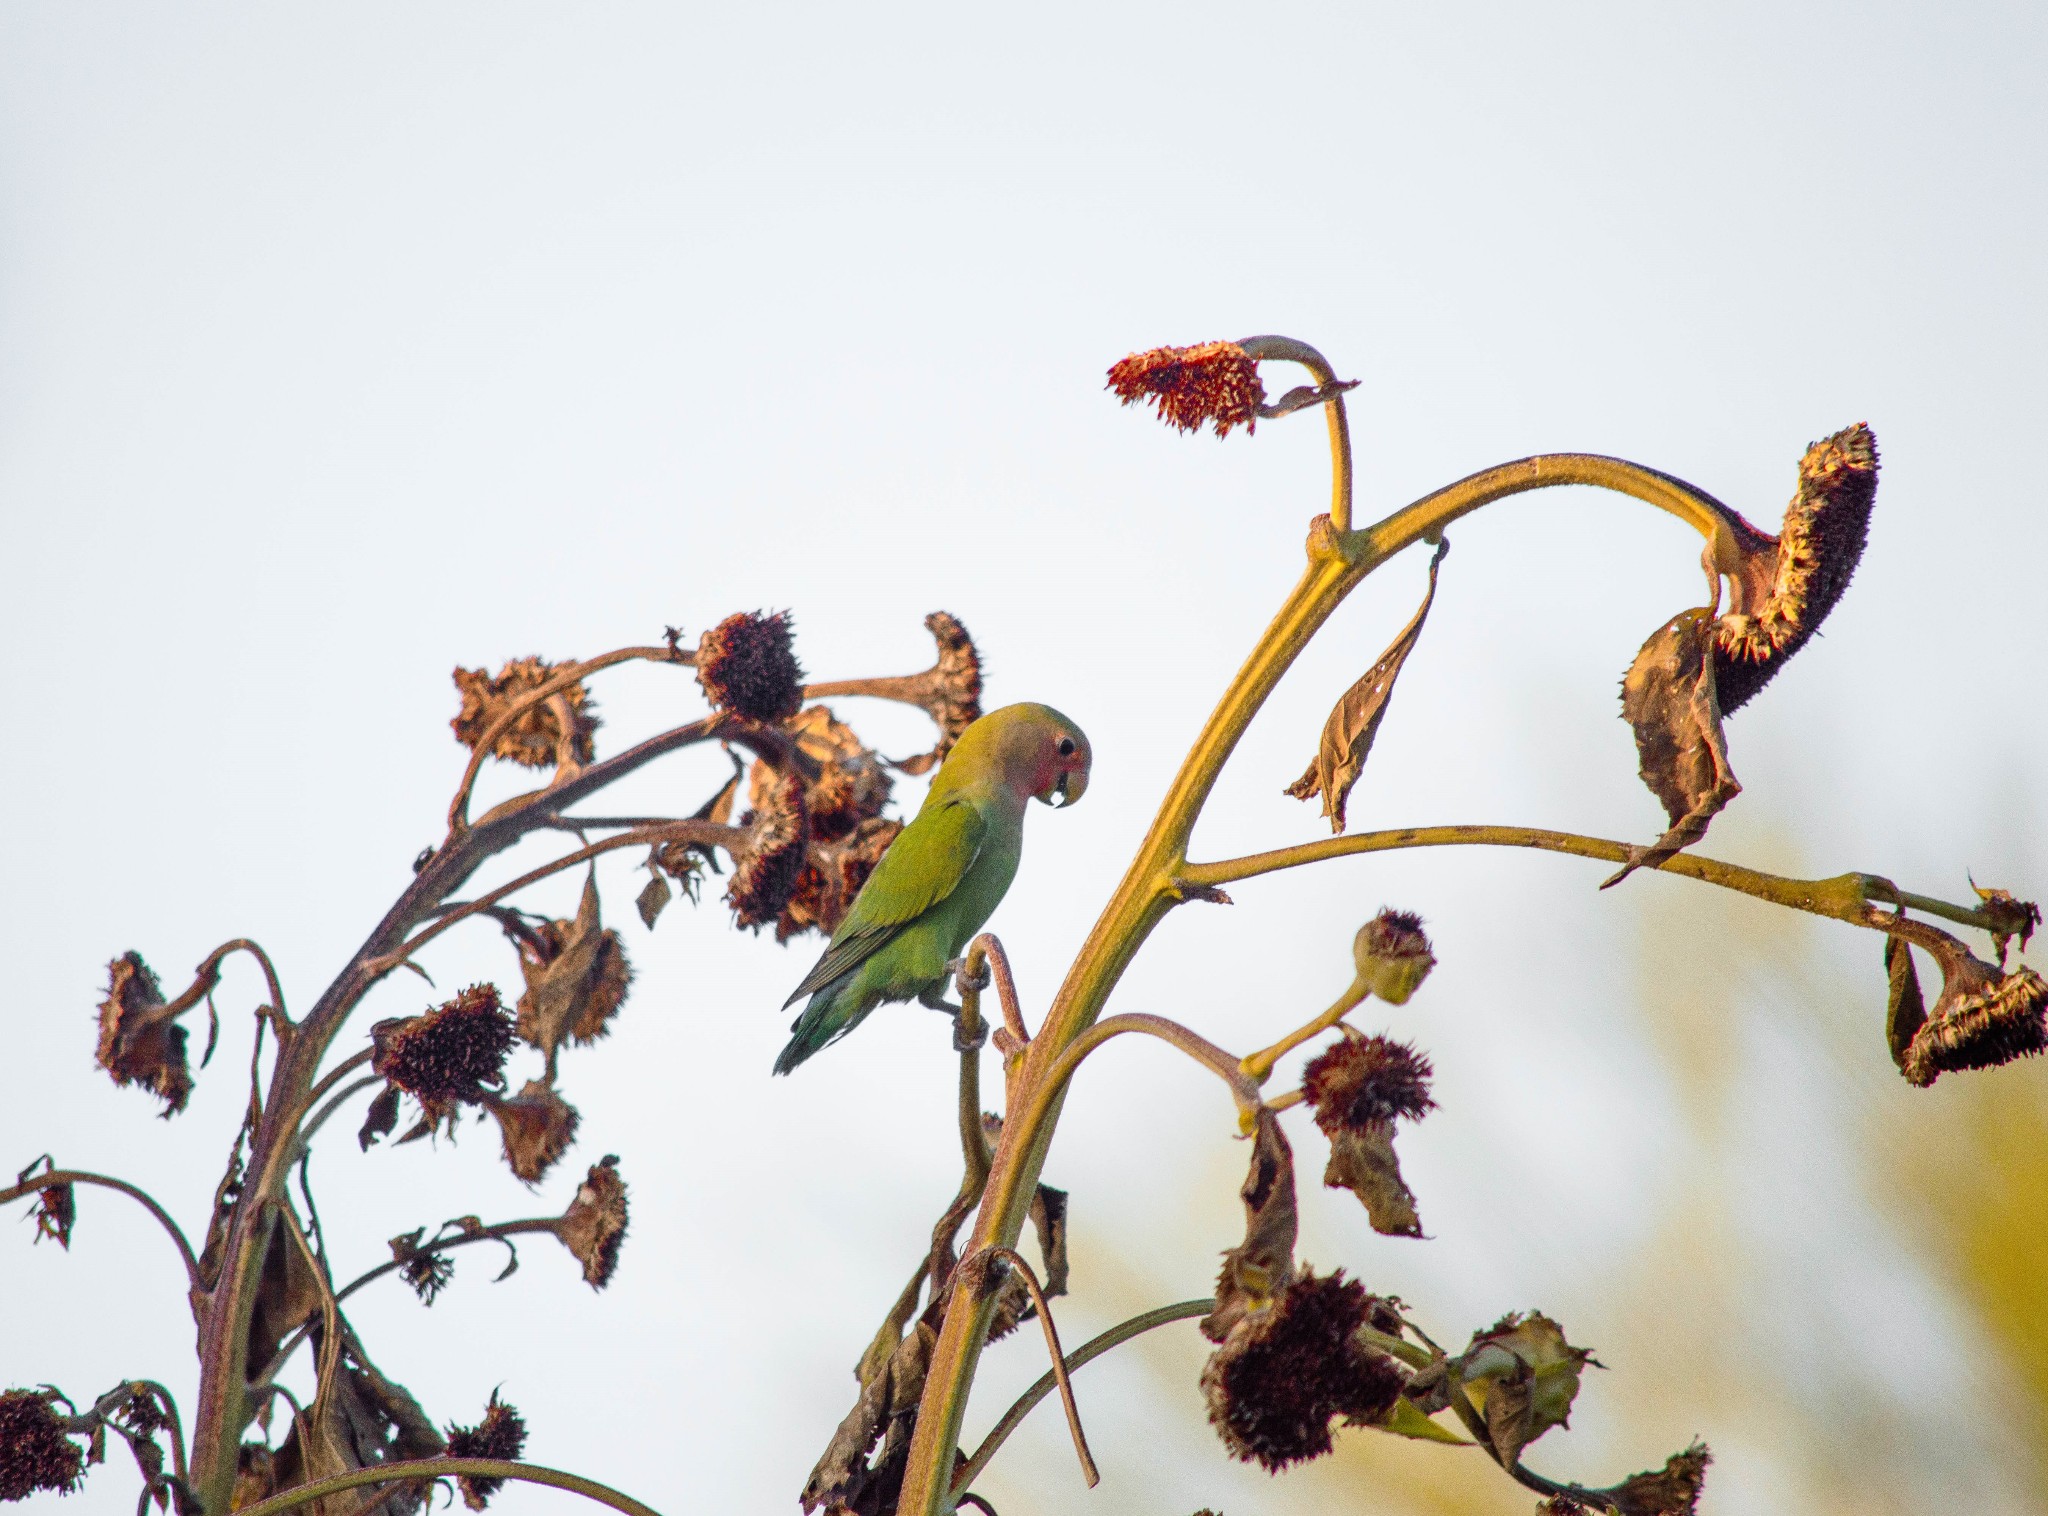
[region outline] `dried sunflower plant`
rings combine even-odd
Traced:
[[[1459,480],[1368,527],[1354,526],[1344,381],[1304,342],[1262,337],[1134,354],[1109,370],[1109,388],[1182,430],[1230,431],[1320,408],[1331,440],[1333,504],[1309,524],[1306,568],[1186,755],[1136,855],[1034,1030],[999,942],[984,934],[957,965],[961,1181],[855,1369],[855,1400],[798,1497],[808,1514],[930,1516],[989,1505],[972,1487],[1024,1416],[1057,1392],[1088,1484],[1096,1478],[1069,1375],[1142,1332],[1189,1320],[1215,1345],[1199,1384],[1227,1453],[1275,1472],[1330,1453],[1340,1429],[1466,1445],[1539,1497],[1541,1512],[1663,1516],[1696,1510],[1710,1456],[1697,1442],[1655,1468],[1598,1488],[1558,1482],[1531,1470],[1524,1455],[1568,1417],[1591,1355],[1541,1311],[1511,1311],[1452,1352],[1390,1292],[1297,1259],[1298,1180],[1284,1113],[1305,1106],[1326,1147],[1324,1186],[1352,1193],[1379,1234],[1420,1239],[1419,1203],[1400,1175],[1395,1133],[1435,1109],[1427,1056],[1349,1020],[1370,999],[1400,1005],[1421,989],[1435,959],[1419,918],[1389,908],[1356,932],[1351,983],[1330,1005],[1256,1051],[1231,1053],[1171,1019],[1102,1012],[1123,970],[1170,910],[1228,904],[1225,886],[1355,853],[1451,845],[1535,848],[1617,864],[1607,886],[1652,868],[1879,933],[1889,994],[1884,1037],[1912,1085],[2038,1053],[2048,1042],[2048,983],[2008,958],[2042,920],[2037,906],[1994,888],[1963,904],[1910,893],[1874,874],[1788,879],[1690,852],[1738,791],[1722,728],[1812,636],[1846,588],[1865,543],[1879,463],[1870,430],[1854,425],[1808,448],[1776,537],[1682,480],[1618,459],[1569,453],[1528,458]],[[466,1113],[496,1122],[508,1167],[531,1183],[556,1169],[580,1121],[558,1084],[561,1056],[605,1037],[633,977],[590,865],[607,852],[644,849],[643,924],[719,876],[734,925],[788,937],[833,930],[901,825],[887,816],[894,774],[929,772],[981,710],[980,659],[959,621],[934,612],[935,666],[914,675],[804,685],[786,616],[740,613],[687,644],[679,634],[578,662],[457,671],[456,736],[470,751],[439,843],[336,979],[295,1019],[268,954],[246,938],[223,943],[174,998],[135,952],[115,958],[99,1017],[98,1063],[178,1114],[194,1086],[185,1019],[206,1006],[209,1057],[219,1033],[212,995],[230,955],[252,956],[268,989],[254,1016],[249,1098],[196,1248],[169,1212],[132,1183],[37,1158],[0,1199],[30,1203],[38,1237],[70,1246],[80,1186],[117,1190],[150,1212],[176,1245],[198,1331],[197,1393],[183,1410],[157,1379],[125,1380],[85,1405],[46,1385],[0,1395],[0,1499],[74,1488],[114,1435],[135,1455],[145,1510],[411,1516],[445,1480],[476,1510],[510,1479],[553,1485],[634,1514],[649,1508],[593,1479],[522,1462],[524,1420],[495,1394],[473,1426],[442,1426],[377,1366],[344,1307],[357,1290],[395,1273],[428,1305],[449,1282],[458,1248],[550,1233],[601,1290],[619,1267],[628,1189],[615,1156],[589,1167],[561,1211],[489,1224],[471,1216],[392,1237],[390,1260],[347,1282],[334,1277],[308,1180],[311,1143],[360,1095],[359,1145],[451,1132]],[[1643,844],[1509,826],[1441,826],[1346,834],[1346,810],[1406,659],[1424,632],[1453,521],[1507,495],[1559,485],[1602,486],[1678,515],[1704,539],[1705,600],[1655,629],[1624,677],[1622,705],[1669,829]],[[1213,1296],[1159,1306],[1064,1352],[1048,1302],[1068,1289],[1067,1195],[1040,1180],[1070,1078],[1092,1051],[1125,1032],[1158,1038],[1218,1077],[1249,1153],[1243,1238],[1227,1248]],[[1271,690],[1333,611],[1374,570],[1417,543],[1433,544],[1427,596],[1391,646],[1335,704],[1292,795],[1318,802],[1332,836],[1231,860],[1190,861],[1188,839],[1226,761]],[[520,977],[513,1003],[487,982],[343,1038],[368,991],[463,923],[501,930]],[[592,678],[634,660],[692,669],[710,711],[600,759]],[[607,816],[584,808],[616,782],[669,753],[713,742],[734,756],[733,775],[690,816]],[[984,1346],[1035,1320],[1052,1366],[971,1451],[960,1445],[964,1413]],[[827,702],[855,697],[902,701],[928,712],[938,735],[931,751],[892,761],[866,745]],[[504,884],[463,896],[481,866],[525,837],[553,831],[581,844]],[[547,773],[546,783],[472,817],[472,789],[492,759]],[[586,881],[574,917],[552,920],[516,903],[533,884],[576,870]],[[1260,364],[1299,364],[1314,381],[1269,401]],[[990,1042],[1001,1067],[1003,1115],[984,1112],[981,1077]],[[1299,1089],[1268,1092],[1282,1058],[1313,1043]],[[317,1377],[303,1405],[278,1376],[303,1348]],[[520,1042],[538,1053],[540,1072],[513,1089],[505,1065]],[[1931,1008],[1920,984],[1915,948],[1942,974]],[[1983,958],[1936,920],[1988,935]],[[1029,1223],[1038,1263],[1017,1250]]]

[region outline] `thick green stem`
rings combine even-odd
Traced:
[[[392,1461],[310,1482],[240,1509],[234,1516],[277,1516],[327,1496],[365,1485],[404,1479],[436,1479],[463,1476],[515,1480],[567,1490],[632,1516],[661,1516],[654,1509],[593,1479],[537,1465],[493,1459],[446,1457]]]

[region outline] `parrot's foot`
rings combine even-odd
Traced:
[[[917,996],[917,1002],[921,1005],[949,1016],[958,1019],[962,1013],[963,1008],[949,1001],[944,998],[944,980],[927,988]]]
[[[967,1034],[963,1020],[957,1017],[954,1025],[953,1046],[956,1051],[964,1054],[977,1052],[987,1041],[989,1033],[987,1023],[977,1020],[975,1032],[971,1035]]]
[[[977,993],[987,988],[992,980],[992,972],[986,957],[982,960],[978,973],[970,974],[967,970],[967,959],[961,958],[950,961],[946,966],[949,974],[963,993],[973,992]]]

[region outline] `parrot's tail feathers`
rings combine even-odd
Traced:
[[[786,1075],[803,1062],[851,1030],[863,1018],[861,1013],[839,1003],[839,994],[846,986],[843,978],[816,991],[794,1025],[789,1042],[775,1060],[773,1072],[778,1075]]]

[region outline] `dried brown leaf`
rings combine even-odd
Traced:
[[[527,986],[517,1005],[517,1036],[546,1053],[551,1067],[561,1042],[588,1043],[605,1035],[631,984],[631,969],[618,933],[602,926],[598,891],[593,873],[586,878],[576,918],[544,922],[531,937],[520,942],[522,972]]]
[[[1299,780],[1285,789],[1288,794],[1304,801],[1321,795],[1323,812],[1335,834],[1345,830],[1347,798],[1361,775],[1403,665],[1419,639],[1436,591],[1439,566],[1448,550],[1448,539],[1441,539],[1430,562],[1428,591],[1412,619],[1364,676],[1349,689],[1334,708],[1324,727],[1316,757]]]
[[[1244,1242],[1224,1252],[1213,1311],[1198,1324],[1211,1341],[1223,1342],[1250,1311],[1266,1309],[1295,1277],[1293,1250],[1299,1233],[1293,1155],[1275,1114],[1262,1108],[1252,1138],[1253,1148],[1246,1178],[1240,1191],[1247,1221]]]
[[[1603,889],[1618,883],[1639,867],[1654,867],[1704,836],[1713,818],[1742,790],[1728,763],[1710,649],[1708,612],[1694,608],[1671,619],[1644,643],[1623,682],[1622,708],[1635,733],[1642,779],[1664,806],[1671,826],[1653,845],[1632,848],[1622,868],[1603,883]]]
[[[636,908],[645,926],[651,930],[665,907],[670,903],[673,893],[667,878],[659,872],[653,872],[636,899]]]
[[[1927,1014],[1923,994],[1908,945],[1902,938],[1887,935],[1884,950],[1884,962],[1888,978],[1887,1037],[1895,1063],[1903,1072],[1907,1067],[1909,1050],[1914,1038],[1925,1023]]]
[[[1392,1121],[1375,1121],[1328,1132],[1331,1148],[1323,1179],[1327,1187],[1349,1189],[1365,1204],[1372,1229],[1383,1235],[1417,1238],[1423,1236],[1413,1194],[1404,1183],[1392,1141]]]

